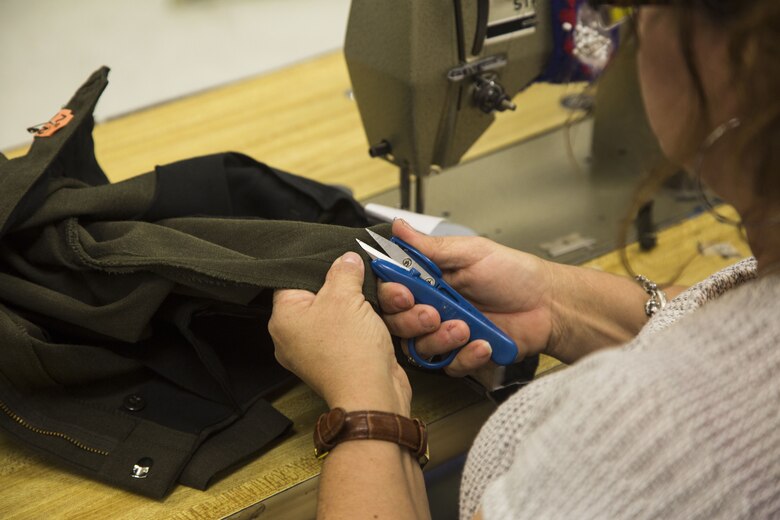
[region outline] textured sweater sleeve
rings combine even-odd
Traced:
[[[655,516],[661,501],[674,502],[670,490],[683,495],[697,492],[698,487],[710,485],[708,476],[717,472],[713,457],[699,452],[702,460],[695,462],[687,460],[697,448],[696,437],[688,432],[686,423],[690,418],[682,416],[674,399],[678,385],[675,376],[668,373],[668,366],[643,354],[626,359],[623,353],[614,351],[594,356],[580,367],[576,376],[564,378],[542,401],[548,413],[540,413],[522,437],[512,435],[509,440],[516,445],[513,462],[504,475],[488,485],[482,503],[484,518],[645,518]],[[634,362],[643,366],[639,373],[630,367]],[[675,511],[656,515],[669,518]],[[608,371],[610,377],[605,379],[603,371]]]
[[[719,298],[720,290],[702,299],[712,301],[694,313],[682,313],[667,322],[655,324],[653,333],[643,333],[627,348],[606,350],[590,356],[570,368],[531,385],[503,404],[481,431],[467,461],[461,493],[461,517],[470,519],[480,506],[485,519],[508,518],[765,518],[780,514],[780,381],[776,375],[780,366],[780,327],[776,302],[780,295],[780,279],[749,282]],[[707,285],[694,290],[708,291]]]

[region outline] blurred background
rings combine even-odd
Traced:
[[[96,111],[97,120],[103,120],[199,91],[269,71],[341,48],[346,28],[350,0],[17,0],[0,0],[0,150],[6,150],[30,142],[26,127],[47,121],[69,98],[90,73],[102,65],[111,67],[111,86],[102,97]]]

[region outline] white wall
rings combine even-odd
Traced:
[[[92,71],[104,64],[111,67],[110,84],[100,101],[96,114],[100,120],[204,89],[271,70],[339,48],[343,45],[350,0],[0,0],[0,149],[6,149],[29,141],[26,127],[48,120]]]

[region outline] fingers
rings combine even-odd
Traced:
[[[378,284],[378,296],[379,304],[383,314],[383,318],[393,334],[400,337],[408,338],[431,332],[439,326],[440,322],[438,313],[433,307],[426,305],[415,305],[414,297],[409,289],[402,284],[390,282],[383,282]]]
[[[275,309],[280,306],[283,306],[300,302],[305,302],[313,298],[313,293],[304,290],[292,289],[280,289],[273,292],[273,308]]]
[[[479,370],[492,365],[491,360],[492,350],[488,342],[484,340],[478,340],[471,342],[464,346],[461,344],[450,348],[444,349],[441,343],[434,348],[428,348],[427,350],[421,346],[423,338],[419,341],[415,342],[415,348],[419,356],[426,360],[437,354],[445,355],[455,348],[461,347],[455,357],[450,364],[443,369],[445,373],[452,377],[462,377],[473,374]],[[404,351],[408,355],[406,347],[404,345]]]
[[[405,286],[399,283],[388,282],[378,283],[378,298],[380,306],[383,312],[389,314],[394,314],[410,310],[414,305],[414,298],[410,290]]]
[[[393,221],[392,228],[393,235],[397,236],[420,251],[440,267],[443,260],[442,255],[444,240],[440,237],[433,237],[420,232],[411,227],[407,222],[402,219],[397,219]]]
[[[401,284],[389,282],[391,283],[380,283],[378,289],[378,297],[380,306],[383,312],[383,318],[390,332],[398,337],[407,338],[416,337],[433,332],[440,327],[440,317],[435,308],[427,305],[415,305],[413,296],[410,290]]]
[[[429,358],[435,355],[446,354],[455,349],[463,346],[467,343],[470,333],[468,327],[465,322],[458,320],[451,320],[443,323],[434,331],[426,335],[416,335],[415,347],[419,355],[424,358]]]
[[[356,252],[348,252],[336,260],[327,273],[325,282],[318,294],[332,294],[339,295],[360,293],[362,296],[362,287],[365,268],[362,258]],[[310,305],[316,297],[313,293],[305,290],[289,289],[275,290],[273,297],[273,310],[284,310],[290,307],[300,305]]]
[[[492,350],[488,342],[482,340],[478,340],[470,343],[460,350],[450,365],[444,368],[445,373],[452,377],[463,377],[473,373],[489,364]]]
[[[344,254],[333,263],[326,276],[325,283],[318,294],[323,296],[334,295],[346,295],[353,296],[359,293],[362,297],[362,287],[364,279],[365,267],[363,260],[357,253],[351,251]]]
[[[454,270],[466,267],[473,263],[485,254],[487,247],[478,245],[486,239],[471,237],[453,237],[429,236],[414,229],[404,219],[395,219],[391,228],[394,235],[416,248],[436,264],[441,270]]]
[[[379,301],[383,311],[383,319],[392,333],[402,338],[416,338],[415,349],[421,357],[426,358],[446,354],[455,349],[461,348],[450,365],[443,370],[452,377],[464,376],[490,364],[491,346],[485,340],[479,340],[466,344],[470,335],[469,329],[465,322],[456,319],[439,324],[441,318],[435,309],[426,305],[415,305],[412,293],[403,285],[392,283],[382,283],[379,287]],[[472,266],[488,253],[490,244],[482,239],[472,238],[432,237],[418,232],[402,219],[398,219],[393,222],[392,231],[394,235],[416,248],[444,270],[455,271]]]
[[[489,343],[483,340],[478,340],[465,344],[469,337],[469,330],[465,322],[458,320],[443,322],[441,327],[432,333],[418,338],[415,342],[415,348],[419,356],[426,360],[437,355],[446,355],[453,350],[460,348],[452,362],[443,371],[453,377],[462,377],[473,373],[489,364],[492,353]],[[408,353],[405,344],[403,349]]]
[[[383,314],[382,318],[390,331],[394,335],[403,338],[410,338],[432,333],[440,328],[440,317],[436,309],[429,305],[414,305],[411,309],[393,314]]]
[[[289,317],[294,318],[297,314],[311,306],[317,298],[329,298],[359,295],[363,302],[362,288],[365,268],[362,258],[356,253],[348,252],[336,260],[327,273],[325,282],[317,295],[306,290],[288,289],[275,290],[273,297],[273,312],[272,317],[275,327],[279,322],[286,323]]]

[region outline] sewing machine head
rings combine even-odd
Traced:
[[[357,0],[352,2],[345,44],[345,53],[353,90],[373,157],[383,157],[418,177],[424,177],[437,167],[444,168],[455,164],[493,121],[495,112],[514,108],[511,98],[540,75],[552,50],[553,42],[548,0]]]

